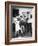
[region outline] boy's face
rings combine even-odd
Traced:
[[[21,20],[26,21],[27,16],[25,12],[24,13],[23,11],[21,16],[20,14]]]

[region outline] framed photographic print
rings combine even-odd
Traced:
[[[17,2],[11,2],[7,1],[6,3],[5,1],[5,44],[15,44],[28,43],[32,43],[37,42],[37,4],[35,3],[31,3]]]

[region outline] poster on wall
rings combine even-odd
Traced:
[[[27,43],[32,43],[37,42],[37,4],[35,3],[30,3],[16,2],[5,2],[5,23],[6,27],[5,34],[5,44],[14,44]]]

